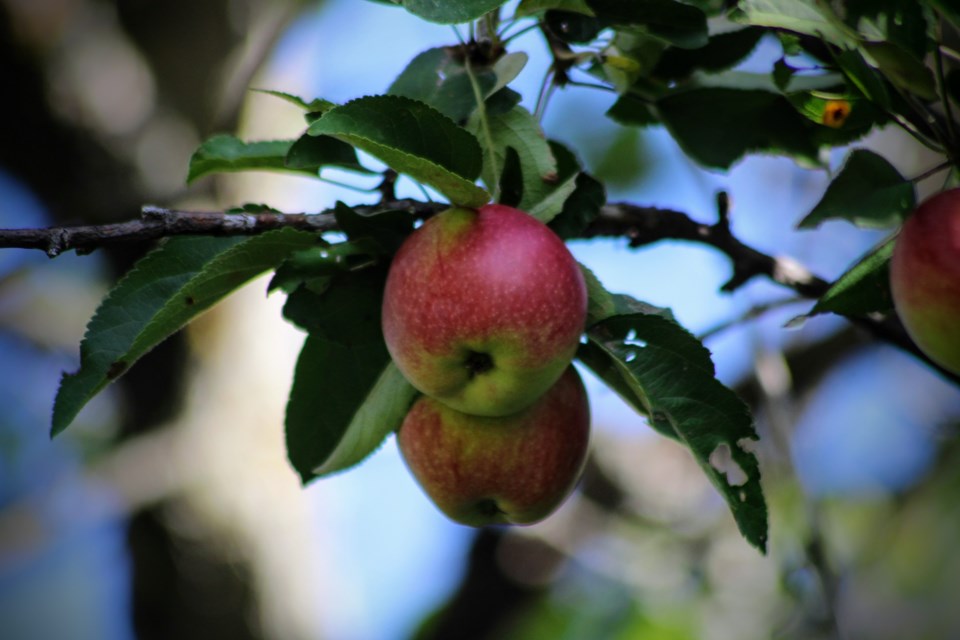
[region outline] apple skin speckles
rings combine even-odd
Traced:
[[[519,413],[504,417],[481,417],[460,413],[427,396],[422,396],[412,407],[398,432],[397,442],[405,463],[419,484],[440,510],[454,521],[471,526],[502,524],[532,524],[550,515],[570,494],[581,475],[589,445],[589,404],[582,382],[574,367],[570,366],[557,382],[531,406]]]
[[[548,227],[526,213],[507,206],[492,204],[476,210],[453,208],[430,219],[406,240],[391,264],[383,301],[383,331],[388,348],[399,369],[416,388],[460,411],[483,416],[505,416],[529,406],[556,381],[572,360],[586,321],[587,295],[582,273],[566,246]],[[480,375],[473,375],[466,360],[477,353],[489,356],[492,366]]]

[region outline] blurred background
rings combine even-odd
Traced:
[[[552,518],[530,528],[476,531],[450,523],[426,500],[403,467],[392,440],[358,469],[301,488],[283,449],[283,410],[302,334],[281,319],[281,295],[266,296],[266,281],[257,280],[155,350],[89,406],[65,435],[49,440],[50,411],[61,373],[76,370],[83,329],[103,294],[148,246],[135,246],[49,260],[41,252],[0,251],[0,637],[8,640],[218,638],[369,640],[413,638],[619,639],[960,638],[956,593],[960,593],[960,392],[915,361],[825,317],[786,330],[784,324],[811,306],[768,282],[756,281],[728,296],[717,293],[730,274],[726,258],[703,247],[668,242],[631,252],[622,241],[590,241],[570,247],[612,289],[673,309],[681,323],[707,340],[722,380],[736,389],[755,411],[772,526],[769,554],[763,557],[740,537],[722,500],[684,449],[661,437],[592,378],[593,456],[580,489]],[[5,93],[0,105],[0,228],[135,219],[143,203],[216,211],[250,201],[292,212],[323,210],[340,198],[356,204],[377,199],[317,181],[280,175],[241,174],[184,185],[190,153],[208,135],[227,131],[248,139],[291,138],[305,128],[299,110],[250,86],[339,101],[383,91],[418,51],[457,41],[452,29],[420,22],[394,7],[358,0],[0,0],[0,63]],[[614,199],[677,208],[706,223],[715,220],[715,192],[731,193],[734,233],[763,251],[795,257],[823,277],[834,278],[884,235],[834,222],[800,233],[793,226],[820,198],[829,178],[774,158],[747,159],[727,174],[705,172],[686,160],[663,130],[621,130],[601,116],[613,98],[585,88],[557,92],[543,121],[549,135],[571,146]],[[861,144],[882,152],[904,175],[916,175],[938,162],[895,130],[876,133]],[[513,45],[532,57],[515,86],[531,109],[550,59],[532,32]],[[772,43],[764,43],[746,64],[764,70],[776,58]]]

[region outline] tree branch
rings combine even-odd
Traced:
[[[610,203],[603,207],[599,216],[585,230],[583,237],[627,237],[631,247],[638,247],[669,239],[689,241],[712,246],[729,257],[733,265],[733,276],[721,288],[727,292],[733,292],[755,276],[764,276],[809,298],[819,298],[830,286],[827,281],[815,275],[791,258],[769,256],[743,243],[732,234],[723,205],[720,220],[712,225],[697,222],[684,213],[673,210],[639,206],[628,203]]]
[[[155,240],[170,236],[185,235],[209,235],[214,236],[255,235],[279,228],[289,228],[319,232],[333,231],[339,229],[331,209],[312,214],[254,213],[236,213],[182,211],[145,206],[139,219],[120,223],[97,225],[50,227],[38,229],[0,229],[0,249],[9,248],[40,249],[52,258],[71,249],[83,254],[110,245]],[[353,207],[362,215],[389,209],[407,210],[416,215],[426,217],[448,206],[441,203],[427,203],[411,200],[392,200],[379,205]]]
[[[37,229],[0,229],[0,248],[40,249],[53,258],[68,250],[86,253],[107,245],[154,240],[175,235],[254,235],[280,228],[291,228],[322,233],[339,229],[331,209],[312,214],[195,212],[144,206],[140,219],[119,223],[97,225],[52,227]],[[735,271],[722,289],[731,293],[755,276],[766,276],[806,297],[817,298],[827,290],[829,283],[813,274],[792,259],[767,255],[741,242],[733,235],[723,205],[719,222],[709,225],[696,222],[683,212],[624,203],[614,203],[603,206],[599,215],[582,233],[580,237],[627,237],[632,248],[668,239],[691,241],[715,247],[731,259]],[[383,200],[380,204],[353,207],[363,215],[385,210],[404,210],[420,218],[426,218],[446,208],[446,204],[392,198],[392,181],[386,178],[381,188]]]
[[[0,229],[0,248],[40,249],[52,258],[68,250],[86,253],[110,245],[151,240],[180,235],[209,235],[213,236],[254,235],[281,228],[291,228],[322,233],[339,229],[332,209],[313,214],[193,212],[144,206],[140,219],[115,224],[52,227],[36,229]],[[602,207],[598,216],[579,234],[581,238],[608,237],[627,238],[631,247],[640,247],[663,240],[683,240],[712,246],[726,255],[733,264],[733,275],[721,289],[732,293],[754,277],[763,276],[808,298],[815,299],[826,293],[830,283],[812,273],[793,259],[768,255],[742,242],[732,234],[727,213],[726,195],[718,195],[719,221],[711,225],[698,222],[678,211],[625,203],[610,203]],[[951,381],[960,384],[960,377],[933,363],[917,348],[895,316],[885,317],[848,317],[850,321],[876,338],[905,350],[930,365]],[[407,199],[389,199],[393,185],[387,179],[380,189],[384,200],[378,204],[354,206],[356,212],[367,215],[386,210],[404,210],[419,218],[427,218],[447,208],[448,204]]]
[[[830,283],[811,272],[792,258],[771,256],[745,244],[733,235],[729,226],[726,196],[722,194],[718,196],[719,221],[712,225],[697,222],[684,213],[672,210],[638,206],[630,203],[610,203],[602,207],[600,215],[590,223],[581,237],[627,237],[631,247],[638,247],[669,239],[690,241],[714,247],[726,255],[733,264],[733,275],[721,288],[731,293],[756,276],[764,276],[808,298],[817,299],[829,289]],[[882,317],[878,313],[865,316],[844,316],[854,325],[870,334],[873,338],[897,347],[926,363],[946,379],[960,386],[960,377],[930,360],[910,338],[896,315]]]

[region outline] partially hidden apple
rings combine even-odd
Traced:
[[[895,242],[890,268],[890,284],[895,308],[908,333],[920,349],[932,360],[953,373],[960,374],[960,189],[953,189],[936,195],[924,201],[905,222]]]
[[[560,238],[548,227],[525,212],[507,206],[491,204],[476,210],[455,207],[429,219],[404,242],[391,263],[383,300],[382,326],[387,348],[399,369],[415,388],[462,412],[487,416],[510,415],[530,405],[554,383],[570,363],[585,328],[587,297],[583,276],[578,265]]]
[[[571,365],[557,382],[533,405],[514,415],[502,417],[483,417],[461,413],[427,396],[422,396],[414,403],[397,434],[398,446],[408,467],[422,488],[441,511],[454,521],[473,526],[500,524],[531,524],[548,516],[568,497],[580,477],[587,453],[589,437],[589,408],[585,389],[576,371]]]

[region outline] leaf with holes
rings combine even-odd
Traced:
[[[103,301],[90,322],[80,348],[80,369],[74,374],[64,374],[55,401],[52,422],[52,435],[56,435],[68,426],[91,398],[122,374],[148,351],[231,292],[256,276],[278,265],[293,252],[313,246],[319,240],[316,234],[282,228],[251,238],[180,237],[171,239],[146,256],[117,284]]]
[[[474,183],[480,173],[482,164],[481,150],[476,138],[435,109],[423,103],[399,96],[370,96],[354,100],[329,111],[308,127],[308,133],[315,136],[330,135],[367,152],[378,158],[392,168],[436,189],[449,198],[455,204],[470,207],[479,206],[489,201],[491,195]]]
[[[578,357],[636,409],[661,433],[675,438],[687,446],[708,477],[724,497],[742,534],[748,542],[765,552],[767,537],[767,509],[760,482],[760,470],[754,451],[757,437],[748,408],[737,395],[717,380],[709,351],[692,335],[670,318],[668,311],[651,307],[626,296],[614,296],[614,311],[610,312],[610,304],[603,305],[611,314],[588,327],[588,343],[580,348]]]

